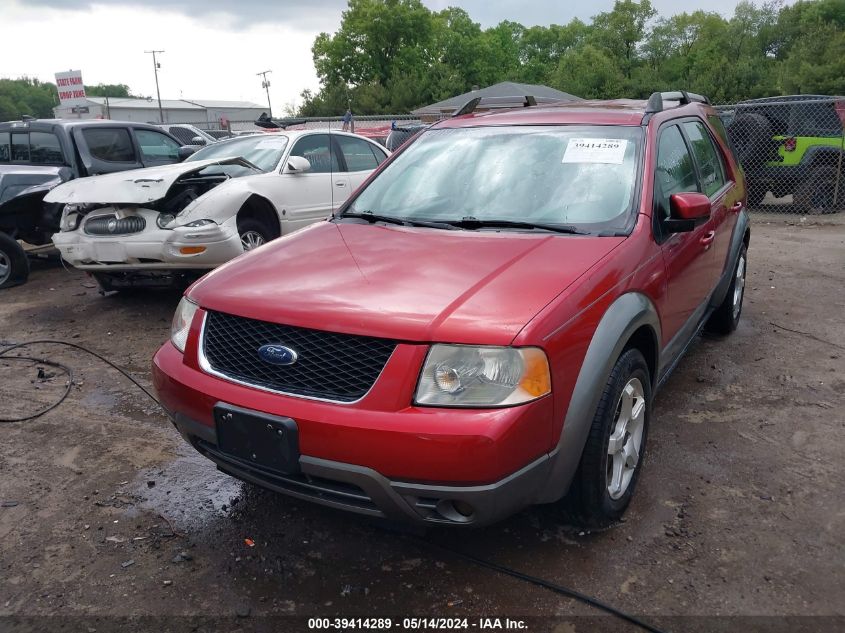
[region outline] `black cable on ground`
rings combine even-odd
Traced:
[[[541,587],[583,603],[614,616],[651,633],[665,633],[664,631],[597,599],[564,586],[536,577],[478,557],[474,555],[434,543],[414,535],[412,539],[425,546],[442,551],[492,571]],[[31,420],[41,416],[62,404],[69,394],[73,384],[73,374],[70,368],[57,362],[45,359],[17,356],[6,356],[9,352],[24,347],[42,344],[60,345],[84,352],[95,357],[123,375],[159,406],[163,407],[157,398],[128,372],[97,353],[81,345],[59,340],[37,340],[12,344],[0,351],[0,358],[7,360],[27,360],[59,368],[68,374],[67,389],[58,401],[36,414],[17,419],[8,419],[0,418],[0,422],[15,422]]]

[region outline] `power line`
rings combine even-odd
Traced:
[[[159,115],[160,119],[160,123],[164,123],[162,107],[159,87],[158,74],[158,69],[160,68],[160,64],[157,61],[156,54],[166,52],[163,50],[149,50],[147,51],[143,51],[147,54],[152,54],[155,78],[156,90],[158,102]]]

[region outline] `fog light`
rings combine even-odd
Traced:
[[[463,501],[459,500],[453,500],[452,504],[455,510],[460,514],[465,517],[471,517],[474,513],[474,508],[469,504]]]
[[[184,246],[179,249],[180,254],[185,255],[193,255],[200,254],[206,251],[206,246]]]

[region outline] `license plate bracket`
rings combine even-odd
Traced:
[[[218,403],[214,408],[214,413],[218,450],[227,455],[260,468],[284,474],[291,474],[299,472],[298,428],[294,420],[290,418],[272,415],[226,404]]]

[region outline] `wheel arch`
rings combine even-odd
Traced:
[[[239,225],[242,220],[249,218],[257,220],[272,230],[272,240],[281,236],[281,226],[278,214],[274,205],[266,198],[258,194],[253,193],[242,204],[236,215],[236,221]]]
[[[651,380],[653,388],[657,383],[659,348],[661,337],[660,321],[656,308],[650,298],[639,292],[629,292],[618,297],[604,313],[594,333],[581,366],[566,412],[564,422],[558,442],[551,455],[551,466],[547,481],[538,495],[537,503],[555,502],[566,494],[576,472],[600,398],[614,364],[627,349],[636,348],[643,352],[652,375]]]

